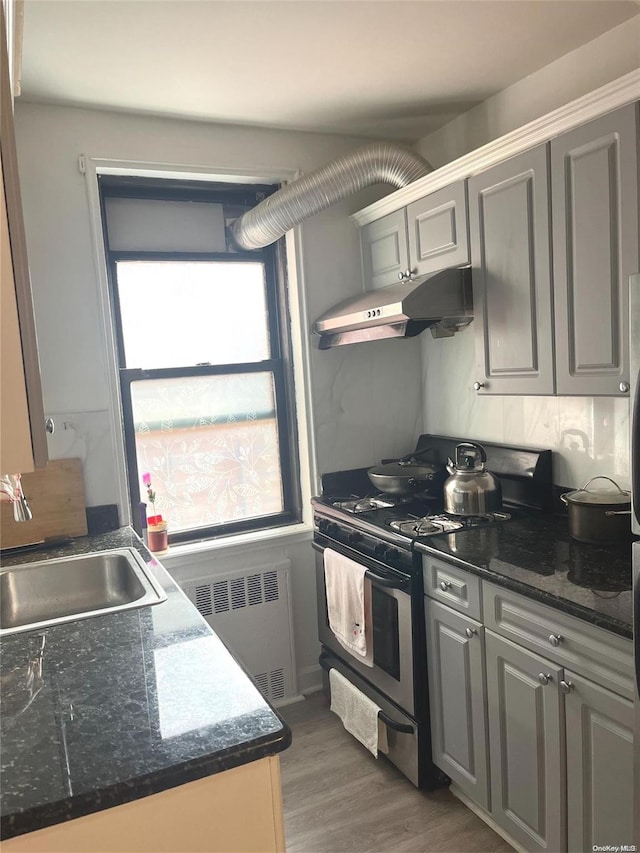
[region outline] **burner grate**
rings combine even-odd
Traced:
[[[510,520],[511,514],[503,512],[495,512],[477,516],[451,516],[446,514],[430,515],[420,518],[395,519],[388,522],[389,526],[402,534],[418,538],[453,532],[459,530],[488,526],[495,523]]]

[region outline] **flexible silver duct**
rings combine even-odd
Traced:
[[[241,249],[249,250],[262,248],[274,242],[299,223],[364,188],[377,183],[388,183],[399,189],[433,171],[425,159],[414,153],[392,144],[381,143],[368,145],[340,158],[325,166],[300,178],[279,190],[239,218],[233,225],[232,234],[235,241]]]

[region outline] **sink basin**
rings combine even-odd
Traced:
[[[0,573],[0,636],[123,610],[151,605],[167,599],[162,588],[148,570],[140,555],[132,549],[124,548],[58,559],[47,560],[4,569]]]

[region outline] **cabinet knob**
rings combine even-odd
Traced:
[[[550,674],[542,673],[542,672],[538,674],[538,679],[541,685],[548,685],[552,680],[552,675]]]
[[[623,381],[619,383],[619,388],[620,392],[624,393],[628,393],[630,389],[630,385],[629,382]]]
[[[440,589],[443,591],[446,591],[451,588],[452,584],[448,581],[442,580],[439,585],[440,585]]]
[[[564,680],[560,680],[560,688],[563,693],[568,694],[573,690],[574,686],[572,682]]]
[[[550,644],[554,647],[558,647],[563,639],[563,636],[559,634],[550,634],[549,639]]]
[[[483,383],[476,381],[473,385],[474,390],[477,391],[485,387],[485,383]]]
[[[465,629],[465,633],[467,637],[471,639],[474,636],[478,634],[477,629],[466,627]]]
[[[51,417],[47,417],[45,421],[45,431],[49,434],[53,434],[55,430],[55,425],[54,421]]]
[[[398,278],[400,281],[404,280],[405,276],[405,272],[399,272],[398,274]]]

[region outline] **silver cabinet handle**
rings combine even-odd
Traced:
[[[398,278],[400,281],[404,280],[405,276],[405,272],[399,272],[398,274]]]
[[[468,638],[472,638],[474,636],[478,634],[477,629],[473,629],[473,628],[469,627],[465,628],[465,633]]]
[[[538,679],[541,685],[547,685],[553,680],[551,674],[546,674],[542,672],[538,674]]]
[[[485,387],[485,383],[483,383],[476,381],[473,385],[474,390],[477,391]]]
[[[446,591],[451,588],[452,584],[448,581],[442,580],[439,585],[440,585],[440,589],[443,591]]]
[[[574,686],[572,682],[564,680],[560,680],[560,688],[563,693],[568,694],[573,690]]]
[[[54,420],[50,417],[45,418],[45,431],[49,434],[53,434],[55,430],[55,425]]]
[[[619,387],[620,392],[624,393],[628,393],[630,389],[630,383],[626,382],[627,381],[624,381],[620,382]]]
[[[550,643],[553,647],[558,647],[563,639],[563,636],[559,634],[555,634],[551,633],[548,638]]]

